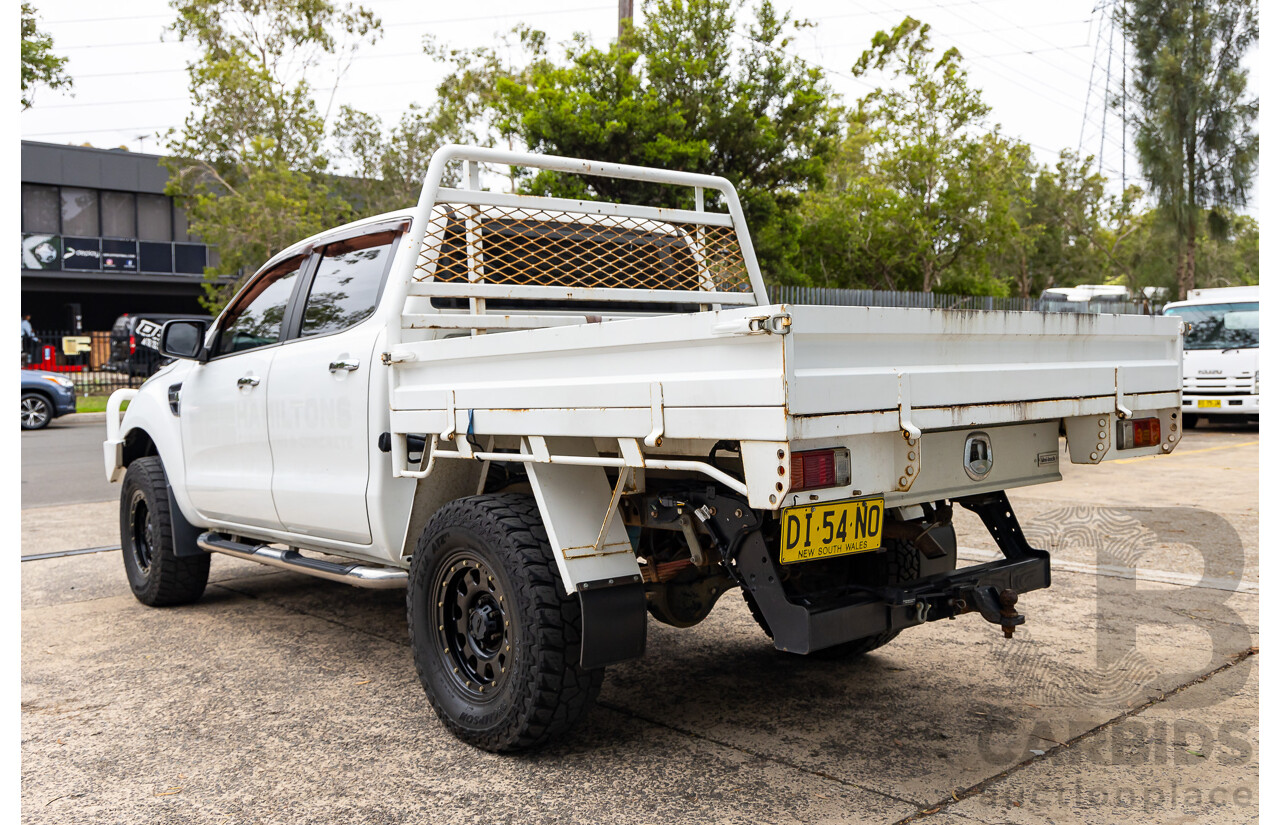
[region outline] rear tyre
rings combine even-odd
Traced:
[[[909,542],[896,539],[885,540],[885,552],[877,555],[875,569],[870,578],[861,582],[870,586],[881,586],[910,582],[920,577],[920,566],[919,551]],[[877,634],[852,640],[805,654],[809,658],[824,660],[844,659],[864,655],[887,644],[899,635],[902,630],[887,630]],[[750,592],[744,588],[742,592],[752,617],[769,637],[773,637],[772,631]]]
[[[603,680],[603,669],[585,670],[580,667],[581,613],[577,597],[564,594],[536,502],[530,495],[490,494],[456,500],[439,509],[424,529],[412,559],[407,604],[409,631],[415,665],[430,703],[443,724],[460,740],[493,753],[537,749],[567,732],[595,700]]]
[[[23,394],[21,398],[21,429],[26,430],[34,430],[46,427],[52,418],[53,407],[47,397],[37,392],[29,392]]]
[[[167,479],[159,456],[146,456],[131,463],[126,473],[121,493],[120,536],[125,569],[132,592],[139,601],[150,606],[171,606],[195,602],[201,597],[207,584],[210,562],[208,554],[180,558],[174,554],[174,534],[169,502]]]

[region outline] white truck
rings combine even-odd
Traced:
[[[450,145],[433,156],[417,208],[352,223],[297,243],[269,260],[214,322],[172,321],[163,329],[161,349],[176,360],[140,387],[111,396],[104,449],[107,476],[123,483],[120,516],[123,561],[133,593],[149,606],[187,603],[201,597],[213,552],[366,587],[405,587],[413,657],[425,691],[442,722],[465,742],[497,752],[537,747],[568,729],[597,695],[604,667],[643,655],[648,617],[681,628],[701,622],[722,594],[739,587],[756,620],[781,651],[830,657],[859,655],[885,644],[905,628],[974,611],[1009,635],[1020,622],[1018,595],[1050,585],[1049,555],[1027,544],[1003,490],[1059,480],[1060,434],[1076,464],[1171,452],[1180,439],[1181,340],[1177,318],[769,304],[735,190],[720,177]],[[483,189],[482,164],[511,165],[683,192],[687,209],[505,194]],[[979,514],[1004,558],[957,569],[953,504]],[[460,186],[443,185],[459,164]]]
[[[1260,414],[1259,397],[1259,288],[1254,286],[1189,290],[1187,300],[1168,304],[1163,311],[1167,315],[1179,317],[1185,323],[1183,373],[1183,407],[1184,427],[1194,427],[1199,420],[1258,420]]]

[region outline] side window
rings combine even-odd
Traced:
[[[238,352],[276,343],[280,340],[284,316],[303,259],[295,259],[281,265],[253,285],[229,312],[221,331],[217,349],[218,355]]]
[[[384,274],[390,259],[396,232],[388,231],[330,244],[324,250],[305,305],[301,329],[301,337],[333,333],[355,325],[373,313]]]

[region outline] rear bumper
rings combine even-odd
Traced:
[[[804,654],[857,639],[977,611],[988,621],[1002,625],[1008,633],[1023,620],[1012,608],[1017,595],[1051,586],[1049,553],[1028,546],[1003,492],[959,499],[955,501],[981,516],[1006,558],[924,578],[904,585],[851,594],[839,602],[816,607],[793,603],[788,599],[759,532],[739,552],[736,564],[740,579],[769,623],[777,649]]]
[[[1259,395],[1240,395],[1184,394],[1182,410],[1184,414],[1222,416],[1239,415],[1257,416],[1259,412]],[[1211,403],[1206,406],[1201,406],[1202,401]]]

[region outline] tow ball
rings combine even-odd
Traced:
[[[995,587],[988,585],[975,587],[972,593],[974,607],[986,621],[1002,626],[1005,638],[1012,638],[1016,627],[1025,623],[1026,617],[1015,609],[1018,599],[1018,593],[1010,588],[997,592]]]

